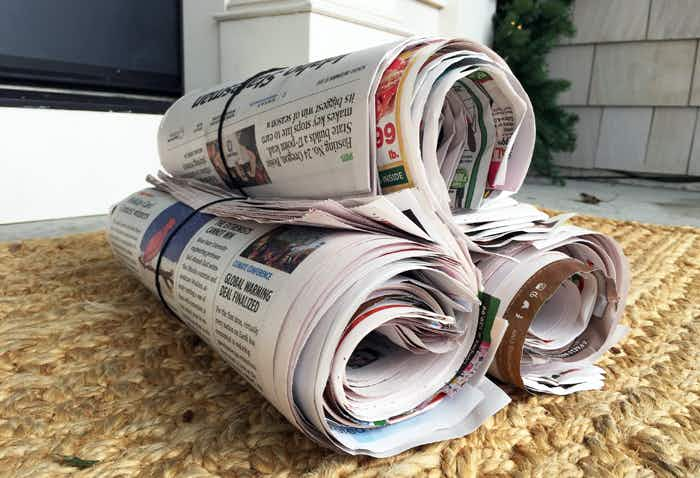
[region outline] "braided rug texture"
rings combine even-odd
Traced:
[[[580,225],[610,234],[622,243],[632,265],[633,283],[624,320],[632,332],[600,362],[607,371],[605,389],[562,397],[513,393],[513,402],[469,436],[408,451],[390,459],[344,456],[319,448],[297,432],[270,405],[180,323],[165,316],[157,300],[114,259],[102,233],[0,244],[0,476],[35,477],[53,476],[104,477],[139,476],[193,477],[298,476],[321,477],[430,476],[700,476],[700,229],[665,227],[585,217],[574,220]]]

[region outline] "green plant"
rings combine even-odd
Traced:
[[[575,124],[578,119],[576,115],[565,111],[557,102],[558,95],[570,87],[570,81],[550,78],[545,57],[562,36],[572,37],[575,31],[571,18],[571,0],[499,0],[494,20],[494,36],[493,47],[507,62],[531,99],[535,115],[537,132],[532,167],[540,174],[550,177],[553,183],[564,185],[564,181],[553,161],[553,153],[574,151],[576,143]]]

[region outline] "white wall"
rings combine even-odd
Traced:
[[[351,51],[374,46],[402,39],[403,37],[391,32],[352,23],[328,16],[312,13],[309,17],[309,36],[311,40],[308,51],[308,57],[304,61],[315,61]],[[334,41],[321,41],[328,38],[334,38]]]
[[[220,77],[222,81],[242,80],[261,70],[273,67],[294,65],[380,44],[415,35],[437,35],[463,37],[489,43],[492,35],[492,19],[496,6],[496,0],[225,0],[225,11],[216,16],[219,24]]]
[[[225,0],[225,8],[229,15],[219,15],[220,19],[226,20],[257,16],[268,19],[285,11],[314,12],[339,19],[359,23],[372,23],[377,30],[405,32],[405,36],[412,34],[429,35],[439,34],[449,36],[465,37],[486,43],[490,42],[492,34],[492,18],[496,8],[496,0]],[[326,37],[326,43],[333,43],[340,40],[339,35]],[[286,28],[282,27],[269,36],[276,37],[284,32]],[[356,37],[360,42],[364,42],[364,38]],[[229,46],[222,42],[225,49]]]
[[[429,1],[415,0],[329,0],[328,4],[345,6],[350,15],[361,15],[360,18],[369,18],[374,20],[378,29],[385,27],[393,27],[408,34],[425,35],[435,35],[440,33],[440,18],[448,1],[444,0]],[[463,0],[451,0],[459,2]]]
[[[234,22],[220,22],[221,61],[220,65],[222,81],[236,81],[245,79],[258,72],[269,68],[280,67],[305,63],[308,59],[308,41],[309,15],[299,14],[281,15],[274,17],[274,31],[278,34],[273,34],[269,31],[271,19],[263,17],[243,18]]]
[[[147,173],[154,173],[159,167],[156,144],[156,136],[160,115],[154,115],[18,108],[0,108],[0,223],[7,223],[86,215],[106,214],[110,205],[139,188],[147,186],[144,179]]]
[[[213,16],[222,12],[224,8],[224,0],[182,0],[183,28],[184,85],[185,91],[207,87],[220,83],[219,50],[219,34],[218,23]]]
[[[479,41],[486,44],[490,44],[493,36],[493,16],[496,10],[496,4],[497,0],[452,0],[446,2],[441,14],[439,28],[442,35],[462,37]]]

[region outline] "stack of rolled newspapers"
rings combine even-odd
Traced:
[[[166,112],[157,135],[163,172],[148,179],[154,187],[133,194],[112,208],[108,237],[115,253],[160,299],[168,310],[193,330],[304,434],[321,444],[352,454],[389,456],[415,446],[468,434],[509,402],[509,398],[491,379],[530,390],[559,394],[602,387],[604,371],[593,363],[626,332],[619,324],[629,283],[628,264],[618,245],[609,237],[566,224],[567,215],[553,217],[511,198],[524,181],[535,140],[533,105],[503,59],[485,46],[465,40],[416,38],[293,67],[271,69],[243,81],[185,95]]]

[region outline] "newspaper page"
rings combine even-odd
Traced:
[[[177,177],[191,177],[216,184],[243,189],[247,195],[258,197],[285,197],[324,198],[376,193],[375,173],[370,160],[370,93],[377,70],[383,65],[384,59],[398,44],[390,44],[284,69],[259,77],[235,97],[223,117],[222,146],[218,142],[218,129],[230,94],[238,85],[234,83],[188,94],[176,102],[168,111],[161,122],[158,137],[160,159],[165,170]]]
[[[475,297],[463,275],[467,273],[453,255],[435,243],[384,234],[295,225],[265,224],[224,218],[197,211],[159,190],[147,189],[131,195],[112,209],[107,237],[116,256],[183,321],[296,426],[317,442],[350,453],[386,456],[435,439],[436,434],[453,438],[473,429],[507,403],[508,397],[484,378],[506,324],[496,314],[498,302],[495,298]]]

